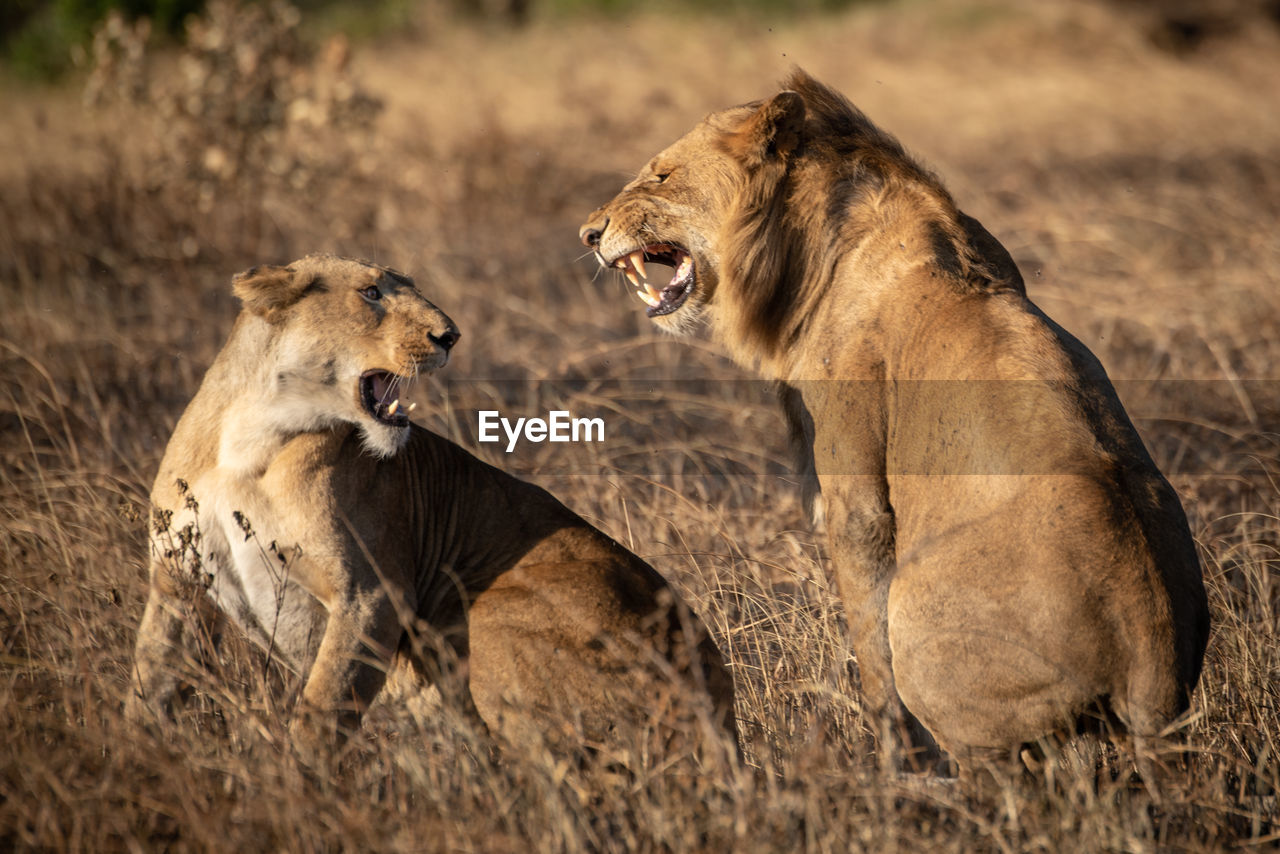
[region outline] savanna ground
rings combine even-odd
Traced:
[[[97,106],[82,107],[84,79],[46,90],[4,85],[0,110],[0,849],[426,850],[1067,851],[1266,848],[1279,843],[1280,437],[1280,94],[1280,33],[1260,14],[1186,40],[1133,4],[920,0],[807,17],[699,17],[664,11],[605,18],[541,16],[519,31],[412,10],[393,31],[355,44],[347,66],[337,45],[308,54],[287,14],[216,12],[185,53],[146,51],[141,67],[117,41],[114,67],[87,80]],[[805,519],[770,393],[704,343],[677,343],[653,332],[629,290],[582,257],[575,227],[653,153],[710,110],[769,94],[794,62],[842,90],[942,175],[960,202],[1013,251],[1035,300],[1103,359],[1157,461],[1181,494],[1203,563],[1215,624],[1193,709],[1156,757],[1165,770],[1164,802],[1155,806],[1120,758],[1077,745],[1049,758],[1038,779],[983,798],[950,784],[897,775],[874,755],[820,541]],[[701,777],[618,780],[587,760],[501,757],[452,702],[426,720],[389,707],[316,773],[295,761],[271,684],[290,680],[232,635],[191,709],[165,734],[130,727],[120,716],[145,589],[146,495],[168,434],[238,311],[228,289],[232,272],[321,250],[366,257],[409,271],[464,331],[450,367],[417,390],[421,420],[497,463],[532,477],[660,568],[713,627],[738,683],[740,720],[755,734],[743,769],[723,749]],[[475,441],[475,410],[487,399],[509,415],[539,415],[556,399],[609,425],[603,445],[535,445],[514,456]]]

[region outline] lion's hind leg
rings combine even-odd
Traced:
[[[1168,786],[1170,776],[1159,757],[1164,732],[1186,711],[1189,698],[1179,688],[1172,675],[1172,668],[1155,666],[1143,661],[1146,666],[1135,666],[1130,669],[1127,693],[1123,701],[1111,698],[1115,713],[1124,725],[1126,731],[1124,737],[1114,739],[1118,747],[1128,753],[1144,786],[1155,804],[1160,804],[1163,799],[1162,790]]]

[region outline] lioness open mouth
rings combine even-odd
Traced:
[[[370,370],[361,375],[359,382],[359,395],[362,407],[377,421],[388,426],[403,427],[409,424],[408,414],[416,407],[416,403],[409,403],[406,407],[401,405],[398,397],[399,385],[404,378],[390,372],[379,370]]]
[[[693,257],[682,248],[671,244],[650,244],[617,258],[610,266],[621,269],[636,289],[637,296],[647,305],[646,313],[650,318],[669,314],[677,310],[686,300],[693,289],[695,278]],[[674,272],[669,282],[659,291],[648,283],[648,275],[645,264],[646,260],[665,266],[673,268]]]

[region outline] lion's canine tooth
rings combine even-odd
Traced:
[[[656,307],[660,304],[660,300],[651,295],[653,289],[649,289],[649,293],[639,290],[636,291],[637,296],[648,305],[652,307]]]
[[[635,271],[629,267],[624,267],[624,273],[627,279],[637,288],[641,288],[641,283]]]
[[[639,275],[642,279],[647,279],[647,273],[644,261],[644,254],[642,250],[636,250],[629,254],[630,265]]]
[[[410,402],[406,408],[406,412],[409,413],[413,412],[417,406],[417,402]]]
[[[397,411],[399,407],[399,401],[400,400],[396,399],[389,405],[387,411],[388,415],[394,415]]]
[[[649,298],[647,301],[652,305],[655,305],[661,301],[661,294],[646,282],[644,288]]]

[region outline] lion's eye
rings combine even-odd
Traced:
[[[667,180],[670,175],[670,172],[662,172],[658,173],[655,173],[654,178],[655,183],[663,183]]]
[[[380,290],[377,286],[370,286],[359,291],[360,295],[371,302],[375,302],[381,299],[382,294]]]

